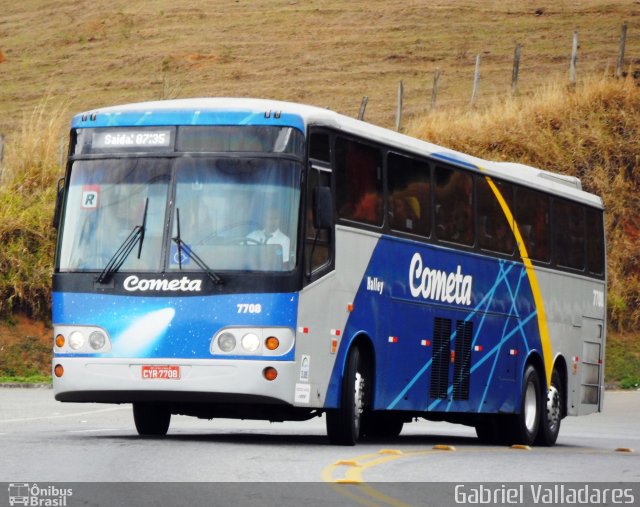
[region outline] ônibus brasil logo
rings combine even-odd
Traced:
[[[467,305],[471,305],[471,295],[473,280],[472,275],[463,275],[461,266],[459,264],[455,273],[432,269],[424,265],[420,253],[415,253],[412,258],[409,271],[409,285],[412,296],[437,301]]]
[[[67,507],[67,498],[73,495],[72,488],[61,488],[51,485],[41,487],[36,484],[31,485],[28,483],[10,483],[8,487],[9,501],[9,506],[20,505],[35,507]]]

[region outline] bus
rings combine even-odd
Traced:
[[[203,98],[129,104],[84,112],[72,118],[66,176],[59,182],[54,223],[58,230],[52,297],[54,340],[52,369],[55,398],[63,402],[132,403],[134,424],[139,435],[166,435],[172,415],[299,422],[323,415],[330,443],[353,446],[361,438],[398,436],[406,423],[422,418],[473,426],[482,442],[554,445],[564,416],[600,412],[603,398],[603,366],[606,335],[606,268],[602,199],[583,190],[579,179],[519,164],[483,160],[316,107],[261,99]]]

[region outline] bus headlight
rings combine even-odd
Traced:
[[[260,344],[260,338],[256,334],[252,333],[246,333],[242,338],[241,342],[243,349],[249,352],[255,352],[259,348]]]
[[[111,352],[111,342],[108,333],[105,329],[95,326],[59,325],[54,325],[54,345],[54,354],[62,353],[95,354],[97,353],[104,354]]]
[[[226,327],[218,330],[212,337],[209,345],[210,355],[220,357],[231,356],[235,359],[250,357],[254,359],[261,357],[285,357],[293,351],[295,339],[295,333],[293,329],[285,327]]]
[[[99,350],[103,348],[106,342],[106,337],[104,333],[100,331],[93,331],[89,337],[89,343],[92,349]]]
[[[218,346],[221,351],[228,353],[235,349],[236,345],[236,339],[233,334],[227,332],[223,332],[218,338]]]
[[[76,350],[80,349],[83,346],[85,339],[83,335],[80,331],[73,331],[69,336],[68,343],[71,349]]]

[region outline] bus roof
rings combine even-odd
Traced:
[[[604,207],[601,198],[582,190],[579,178],[559,174],[517,163],[497,162],[485,160],[364,122],[323,108],[295,103],[264,99],[238,98],[194,98],[134,103],[93,110],[76,115],[72,121],[72,128],[119,127],[181,125],[257,125],[292,126],[304,132],[311,126],[323,126],[359,136],[419,155],[426,156],[491,176],[545,191],[600,208]]]

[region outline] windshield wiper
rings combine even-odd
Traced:
[[[176,243],[178,251],[178,261],[179,269],[182,270],[182,250],[184,249],[188,255],[207,275],[214,284],[223,284],[224,282],[216,273],[212,271],[202,259],[187,245],[181,240],[180,225],[180,217],[179,208],[176,208],[176,217],[177,235],[171,239]]]
[[[138,260],[140,257],[145,234],[147,216],[149,200],[148,197],[145,202],[142,224],[134,227],[127,237],[114,254],[96,280],[99,284],[106,283],[114,273],[118,271],[129,255],[139,241],[138,256]]]

